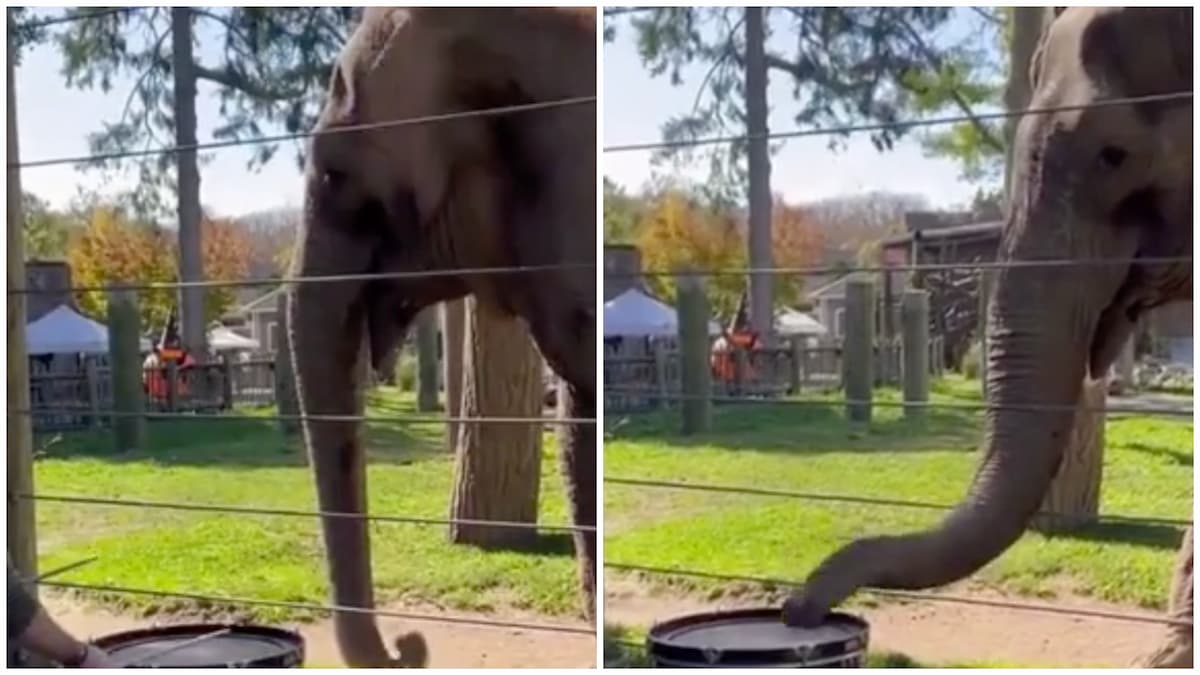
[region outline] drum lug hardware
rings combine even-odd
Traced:
[[[811,649],[807,646],[799,646],[794,649],[795,658],[803,665],[806,665],[809,659]]]

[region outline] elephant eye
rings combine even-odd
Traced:
[[[1122,165],[1128,154],[1124,149],[1113,146],[1106,146],[1100,151],[1099,158],[1107,167],[1114,169],[1118,168]]]
[[[321,179],[323,184],[327,189],[338,190],[345,185],[347,178],[347,173],[334,169],[325,169],[322,174]]]

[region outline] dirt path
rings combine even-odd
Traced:
[[[415,629],[421,631],[428,642],[431,656],[430,667],[439,668],[591,668],[595,665],[596,641],[592,636],[551,632],[493,628],[428,622],[416,622],[380,617],[381,630],[387,638]],[[68,598],[47,595],[43,599],[49,611],[71,631],[81,636],[93,637],[151,625],[154,620],[116,614],[81,604]],[[328,620],[310,624],[283,626],[300,632],[305,640],[306,665],[310,667],[343,667],[333,636],[332,625]],[[563,624],[563,620],[513,612],[501,615],[440,612],[434,608],[406,606],[390,608],[428,614],[540,623]],[[187,622],[189,617],[176,616],[168,620],[160,620],[161,624]],[[577,622],[571,625],[587,628],[586,624]]]
[[[1013,666],[1058,667],[1128,667],[1131,660],[1157,643],[1162,629],[1157,624],[1078,617],[1030,611],[924,601],[851,610],[869,622],[871,652],[899,652],[927,665],[978,663],[1000,663]],[[761,599],[706,602],[702,598],[654,594],[632,581],[606,580],[605,623],[649,627],[656,620],[698,611],[764,605]],[[1053,605],[1144,614],[1148,612],[1077,597],[1054,599]],[[958,588],[945,590],[956,595],[1017,600],[996,592]]]

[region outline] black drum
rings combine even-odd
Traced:
[[[117,633],[93,640],[94,644],[108,652],[113,659],[123,667],[169,668],[301,668],[304,660],[304,640],[298,633],[263,626],[218,624],[187,624],[148,628]]]
[[[647,647],[655,667],[678,668],[864,668],[870,629],[865,621],[847,614],[830,613],[824,624],[812,629],[789,627],[783,623],[781,610],[777,608],[760,608],[689,615],[656,624],[647,634]]]

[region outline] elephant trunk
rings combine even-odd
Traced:
[[[292,291],[288,304],[288,326],[301,413],[306,416],[361,416],[364,410],[361,387],[366,368],[364,349],[367,313],[362,296],[363,283],[355,281],[301,283]],[[335,605],[360,611],[334,611],[335,636],[343,659],[350,667],[424,666],[427,656],[424,642],[420,635],[412,632],[397,639],[401,653],[398,661],[388,653],[371,610],[374,606],[368,524],[364,519],[324,515],[321,520],[326,558]],[[301,422],[306,446],[314,472],[319,508],[325,513],[366,515],[366,459],[360,435],[361,421],[305,419]],[[304,277],[320,277],[364,271],[369,264],[369,252],[328,228],[309,226],[300,241],[298,274]]]
[[[1019,538],[1040,506],[1059,467],[1072,430],[1099,319],[1109,298],[1102,289],[1112,286],[1117,275],[1098,274],[1096,268],[1052,268],[1017,267],[1001,270],[989,308],[987,401],[983,458],[966,497],[938,526],[924,532],[859,539],[848,544],[823,561],[807,578],[802,592],[784,604],[784,619],[791,624],[816,625],[827,611],[861,587],[923,589],[951,583],[968,576],[1000,555]],[[1061,259],[1069,256],[1041,251],[1037,258]]]

